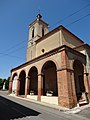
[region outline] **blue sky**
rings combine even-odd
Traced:
[[[72,32],[82,40],[87,43],[90,44],[90,4],[89,0],[0,0],[0,78],[8,78],[6,77],[10,76],[10,70],[15,67],[25,62],[26,58],[26,49],[28,37],[28,26],[34,19],[35,21],[36,16],[38,13],[38,9],[40,9],[40,12],[43,17],[42,19],[49,24],[50,28],[49,29],[51,30],[55,28],[60,25],[62,25]]]

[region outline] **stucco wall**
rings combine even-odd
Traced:
[[[32,47],[28,47],[27,49],[26,60],[27,61],[28,61],[35,58],[36,56],[36,45],[34,45],[36,44],[32,45]]]
[[[60,39],[61,35],[60,37],[61,33],[60,32],[60,31],[53,34],[45,39],[39,42],[36,46],[36,56],[39,56],[43,54],[42,49],[44,49],[44,53],[51,51],[51,50],[56,48],[60,46],[61,46],[61,37]]]
[[[41,59],[32,63],[33,64],[30,64],[24,67],[22,67],[12,72],[12,76],[13,76],[15,72],[16,74],[17,72],[18,78],[20,73],[23,69],[25,72],[27,77],[30,69],[31,68],[34,66],[37,68],[38,72],[38,74],[41,74],[41,71],[43,66],[46,62],[51,60],[52,61],[56,64],[56,68],[59,69],[61,66],[61,53],[57,53],[59,54],[55,54],[51,56],[47,57],[43,59]]]
[[[76,38],[72,36],[72,35],[67,33],[66,31],[62,30],[62,45],[66,45],[72,48],[76,46],[82,45],[82,42]]]
[[[41,36],[42,38],[42,28],[44,31],[44,35],[48,33],[48,25],[46,24],[42,21],[39,21],[37,20],[29,26],[29,32],[28,41],[27,48],[26,61],[30,61],[32,59],[36,57],[36,50],[35,41],[39,39]],[[32,38],[32,33],[34,29],[34,35]],[[32,52],[31,53],[31,51],[32,51]]]
[[[75,60],[77,60],[82,61],[80,62],[84,65],[86,65],[86,61],[85,56],[84,56],[77,54],[73,54],[72,52],[68,52],[69,60],[70,67],[73,71],[73,64]]]
[[[85,56],[86,54],[86,67],[88,75],[89,82],[90,84],[90,49],[83,46],[82,47],[76,48],[76,50],[84,54]]]
[[[89,74],[88,79],[89,77],[89,84],[90,82],[90,50],[88,49],[86,50],[87,56],[87,63],[86,68],[87,66],[87,71]]]

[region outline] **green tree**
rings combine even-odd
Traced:
[[[2,89],[2,79],[0,77],[0,89]]]
[[[2,89],[4,81],[6,81],[4,79],[0,78],[0,89]]]
[[[6,80],[5,86],[5,90],[6,88],[8,91],[9,86],[9,82],[10,78],[9,76]]]

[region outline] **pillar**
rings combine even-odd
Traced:
[[[87,95],[88,101],[89,103],[90,101],[90,93],[89,82],[88,77],[88,73],[84,73],[84,79],[85,91]]]
[[[59,105],[64,107],[71,108],[75,107],[77,103],[75,91],[74,76],[73,71],[74,70],[70,69],[69,60],[68,54],[65,48],[61,51],[61,68],[57,70],[57,74],[58,88],[58,103]]]
[[[30,78],[29,75],[27,78],[26,76],[25,88],[25,96],[26,98],[29,91]]]
[[[38,95],[37,100],[40,101],[41,101],[41,97],[43,89],[42,86],[42,74],[39,74],[38,77]]]
[[[71,108],[75,107],[77,105],[77,101],[75,91],[75,85],[73,79],[72,75],[73,77],[72,70],[66,69],[64,69],[62,70],[57,71],[57,75],[58,85],[58,103],[59,105],[64,107]]]
[[[73,103],[74,107],[77,106],[77,101],[76,90],[75,85],[74,74],[74,70],[71,70],[70,75],[71,73],[71,83],[72,91]]]
[[[12,93],[12,85],[13,81],[11,79],[9,82],[9,94]]]
[[[17,84],[16,95],[17,97],[19,95],[20,85],[20,79],[17,79]]]

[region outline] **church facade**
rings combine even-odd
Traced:
[[[38,14],[35,21],[32,22],[29,26],[29,34],[28,41],[26,58],[26,62],[23,64],[12,69],[11,71],[11,75],[9,83],[9,93],[13,93],[17,96],[21,96],[22,95],[27,98],[30,99],[57,105],[69,108],[72,108],[77,106],[77,104],[81,105],[82,104],[86,104],[90,102],[90,87],[89,83],[90,75],[90,45],[86,44],[76,36],[64,27],[63,26],[59,26],[53,30],[49,32],[48,29],[48,24],[41,19],[43,17],[39,14]]]

